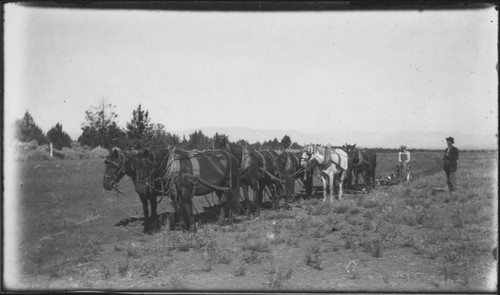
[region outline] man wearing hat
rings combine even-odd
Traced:
[[[446,139],[448,147],[445,151],[443,159],[444,170],[446,174],[447,179],[447,183],[450,193],[456,189],[456,181],[455,174],[457,170],[457,161],[459,157],[459,152],[457,148],[453,146],[454,142],[454,137],[447,137]]]
[[[405,145],[401,145],[400,150],[398,154],[398,159],[397,170],[398,176],[402,175],[406,176],[407,172],[408,172],[408,168],[410,161],[411,158],[410,153]]]

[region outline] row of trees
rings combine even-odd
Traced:
[[[26,112],[23,118],[16,120],[15,125],[16,139],[22,142],[29,142],[35,140],[41,145],[52,142],[55,149],[61,149],[64,147],[71,147],[72,140],[68,134],[63,131],[62,125],[58,123],[48,131],[46,135],[43,132],[35,122],[29,112]]]
[[[163,148],[170,144],[185,149],[208,149],[213,147],[214,141],[222,139],[229,140],[225,134],[216,134],[212,137],[208,137],[200,130],[195,131],[188,136],[181,139],[178,135],[168,132],[163,124],[156,124],[151,122],[148,111],[143,109],[141,105],[132,111],[132,119],[126,123],[126,128],[120,128],[117,123],[118,116],[115,111],[115,106],[109,104],[102,100],[98,106],[93,106],[85,112],[85,118],[81,128],[83,133],[77,140],[82,146],[110,148],[116,146],[126,149],[140,149],[146,147],[153,148]],[[23,118],[15,121],[16,137],[20,142],[28,142],[34,140],[41,144],[53,143],[54,148],[59,149],[66,147],[71,147],[72,139],[63,129],[62,125],[58,123],[45,134],[35,123],[31,115],[27,111]],[[285,135],[281,141],[276,138],[272,140],[250,144],[244,140],[240,140],[235,143],[244,143],[253,148],[262,149],[274,149],[301,148],[297,143],[292,143],[289,136]]]

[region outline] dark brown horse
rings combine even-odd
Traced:
[[[231,143],[225,138],[214,141],[213,145],[213,149],[220,149],[228,151],[235,156],[238,161],[240,169],[242,168],[242,164],[247,156],[248,157],[250,153],[250,149],[246,145],[242,145]],[[248,194],[248,189],[250,186],[255,193],[258,189],[258,179],[252,178],[258,174],[255,170],[259,168],[255,167],[248,170],[244,173],[240,173],[240,186],[242,189],[245,202],[245,209],[248,211],[255,209],[256,203],[251,207]],[[254,202],[256,202],[256,198],[254,198]]]
[[[171,195],[177,215],[182,216],[188,230],[195,231],[196,227],[194,220],[192,198],[214,192],[218,195],[221,203],[232,209],[236,208],[243,209],[239,201],[239,183],[240,179],[238,171],[239,164],[236,158],[228,152],[223,150],[189,151],[178,149],[152,151],[146,150],[139,153],[136,168],[137,179],[136,184],[137,191],[154,197],[150,198],[151,206],[156,196],[165,195]],[[222,207],[219,216],[219,222],[223,220],[225,211]],[[156,212],[152,211],[152,219],[155,220]],[[232,222],[232,213],[228,216]]]
[[[349,164],[348,167],[349,167],[347,175],[347,184],[352,188],[352,179],[354,175],[355,185],[357,188],[359,181],[359,174],[363,175],[363,180],[365,185],[368,189],[375,188],[376,182],[375,178],[377,161],[376,153],[370,150],[366,149],[362,149],[356,148],[356,144],[350,145],[346,143],[343,148],[348,155]]]
[[[243,183],[251,187],[253,192],[253,199],[255,203],[255,210],[260,213],[263,197],[264,190],[267,186],[271,192],[271,196],[273,205],[273,209],[277,209],[280,194],[282,190],[281,187],[281,173],[279,169],[280,165],[277,164],[278,155],[274,152],[268,151],[260,151],[252,150],[245,146],[243,146],[243,153],[242,160],[239,171]],[[243,192],[246,200],[248,200],[248,190],[244,188]]]
[[[249,148],[249,146],[230,143],[225,138],[220,141],[214,142],[214,148],[224,149],[232,153],[240,162],[240,184],[243,190],[246,207],[248,209],[249,200],[248,191],[248,187],[251,187],[253,192],[254,209],[259,212],[262,204],[264,188],[268,187],[271,192],[272,201],[273,205],[273,209],[277,209],[279,200],[279,196],[282,190],[282,178],[283,172],[280,170],[282,165],[278,164],[279,158],[277,152],[265,151],[256,151]]]
[[[117,189],[118,182],[126,175],[128,176],[133,180],[136,191],[138,194],[142,203],[145,220],[143,232],[150,234],[152,230],[156,230],[157,226],[156,221],[156,197],[138,188],[137,183],[138,178],[140,179],[141,175],[137,175],[136,170],[138,156],[139,152],[137,151],[123,151],[117,147],[113,147],[105,160],[106,167],[103,180],[103,186],[105,190]],[[150,221],[149,210],[151,204],[151,212],[155,214],[153,222]]]
[[[262,203],[263,195],[263,191],[265,187],[268,187],[271,193],[272,209],[277,210],[279,206],[279,201],[281,196],[284,191],[284,187],[285,177],[283,166],[284,166],[279,155],[276,151],[265,151],[253,151],[253,154],[259,155],[258,160],[262,160],[262,164],[261,168],[264,173],[264,177],[260,180],[261,184],[259,186],[259,197],[258,202],[259,210]]]
[[[302,167],[300,161],[301,153],[300,151],[295,153],[287,151],[283,151],[280,155],[280,161],[283,166],[284,175],[285,181],[284,186],[286,196],[295,196],[295,181],[298,180],[302,183],[306,191],[306,195],[311,196],[312,192],[312,176],[313,168],[306,169]],[[287,204],[288,202],[288,198],[286,198]]]

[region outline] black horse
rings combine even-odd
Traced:
[[[242,164],[246,157],[248,157],[250,153],[250,149],[246,145],[242,145],[231,143],[225,138],[223,138],[215,140],[213,144],[213,149],[220,149],[228,151],[233,154],[238,161],[240,169],[242,168]],[[248,211],[255,209],[249,207],[256,207],[250,205],[248,194],[248,188],[251,187],[254,191],[258,191],[258,180],[253,176],[257,175],[256,169],[258,169],[257,167],[253,167],[253,169],[250,169],[244,173],[240,173],[240,186],[243,192],[245,203],[245,209]]]
[[[350,145],[346,143],[343,148],[348,155],[348,171],[346,179],[348,186],[352,188],[353,173],[354,175],[355,185],[357,188],[359,181],[359,174],[363,175],[364,184],[368,189],[375,188],[376,182],[376,170],[377,160],[376,153],[370,150],[366,149],[362,149],[356,148],[356,144]]]
[[[173,201],[176,214],[183,217],[187,230],[196,231],[194,220],[192,197],[209,194],[215,191],[222,205],[219,216],[219,223],[224,219],[225,209],[229,208],[229,219],[232,223],[232,209],[240,209],[244,210],[239,202],[239,185],[240,179],[238,171],[239,164],[236,158],[225,150],[189,151],[179,149],[151,151],[146,150],[138,154],[136,162],[136,189],[139,193],[151,196],[150,200],[152,207],[157,195],[170,195]],[[152,210],[151,220],[155,220],[156,212]]]
[[[138,188],[137,184],[138,178],[136,167],[139,151],[123,151],[117,147],[113,147],[106,158],[105,163],[106,167],[103,180],[103,186],[105,190],[109,190],[116,189],[119,182],[126,174],[128,176],[133,180],[136,191],[138,194],[142,203],[145,220],[143,232],[150,234],[152,230],[156,230],[157,226],[156,221],[156,196],[147,193]],[[149,209],[149,203],[151,206],[151,213],[155,215],[153,221],[155,222],[150,222]]]
[[[283,165],[284,176],[285,180],[284,186],[286,197],[286,201],[288,204],[288,196],[295,196],[295,181],[298,180],[302,183],[308,197],[312,195],[312,176],[313,168],[306,169],[302,167],[300,161],[301,153],[300,151],[295,153],[287,151],[283,151],[279,156],[281,164]]]
[[[284,184],[285,180],[284,166],[279,155],[276,151],[265,150],[263,151],[253,151],[253,155],[258,154],[257,160],[262,160],[262,165],[260,169],[263,171],[264,175],[260,181],[258,199],[258,210],[262,204],[263,195],[263,191],[265,187],[269,188],[271,194],[272,208],[273,210],[277,210],[279,207],[279,201],[281,196],[285,189]]]
[[[248,187],[252,187],[254,204],[253,209],[259,213],[262,203],[264,189],[268,187],[271,192],[273,207],[276,210],[278,206],[279,196],[282,190],[281,185],[283,171],[280,171],[281,165],[278,164],[279,158],[277,152],[263,151],[256,151],[251,149],[245,144],[241,145],[228,142],[226,137],[219,141],[215,140],[213,147],[226,150],[230,152],[239,160],[240,166],[239,170],[240,176],[240,184],[242,188],[245,201],[246,209],[249,210],[249,204]]]

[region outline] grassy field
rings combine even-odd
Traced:
[[[19,227],[20,239],[16,248],[21,272],[17,282],[5,286],[28,290],[227,290],[264,291],[275,290],[298,291],[370,291],[469,292],[494,291],[497,263],[491,252],[497,244],[497,173],[498,161],[496,152],[461,152],[457,176],[458,191],[452,195],[439,189],[445,188],[445,176],[441,169],[441,152],[416,152],[412,154],[414,181],[394,186],[379,187],[367,194],[348,195],[341,201],[322,203],[318,198],[293,202],[290,210],[264,210],[259,217],[249,220],[240,215],[234,225],[220,226],[215,224],[213,214],[203,208],[215,203],[211,196],[195,198],[199,228],[197,233],[169,231],[167,225],[156,235],[142,235],[142,206],[128,178],[120,182],[121,195],[102,189],[103,160],[44,161],[19,163]],[[394,170],[396,154],[379,154],[378,177],[390,174]],[[163,199],[158,210],[162,216],[173,211],[167,199]]]

